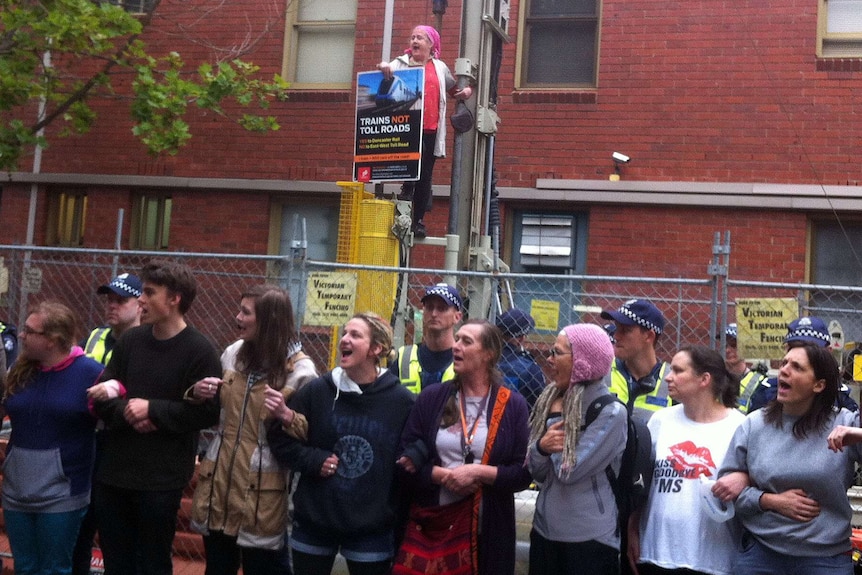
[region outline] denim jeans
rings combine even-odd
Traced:
[[[182,490],[142,491],[119,488],[98,483],[96,487],[96,512],[99,531],[99,539],[107,575],[173,575],[172,548]]]
[[[765,546],[749,535],[745,539],[742,550],[737,556],[734,566],[734,575],[853,575],[852,559],[849,554],[841,554],[825,557],[812,557],[785,555],[774,551]]]
[[[44,513],[4,510],[4,515],[7,533],[12,551],[16,575],[64,575],[72,573],[72,555],[80,525],[87,508],[77,510],[58,513]]]

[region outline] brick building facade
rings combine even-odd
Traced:
[[[496,165],[503,217],[503,258],[517,270],[656,276],[703,275],[716,231],[730,230],[734,239],[730,273],[735,278],[860,284],[862,262],[836,270],[836,262],[818,261],[818,244],[842,225],[853,242],[862,245],[862,225],[853,222],[862,205],[858,192],[862,151],[862,114],[853,96],[862,90],[862,31],[840,29],[841,12],[824,0],[747,0],[735,3],[592,0],[571,3],[511,0],[508,32],[513,41],[505,46],[499,78]],[[266,73],[283,73],[292,84],[288,99],[271,105],[282,130],[264,135],[248,133],[220,118],[200,114],[192,118],[193,142],[177,156],[151,158],[133,137],[126,104],[116,99],[96,101],[99,121],[87,136],[51,140],[37,176],[27,172],[30,160],[4,179],[0,207],[3,243],[25,243],[30,190],[38,183],[35,243],[113,247],[119,209],[124,209],[123,247],[235,253],[280,253],[290,240],[294,213],[309,218],[313,258],[333,257],[339,189],[334,182],[351,179],[356,72],[373,69],[381,57],[385,0],[293,0],[288,4],[238,0],[203,19],[197,2],[162,1],[144,38],[153,46],[180,52],[187,61],[214,58],[206,45],[231,46],[253,37],[255,47],[242,58],[258,63]],[[569,261],[521,260],[522,233],[536,215],[570,217],[572,249]],[[414,24],[433,21],[431,0],[395,1],[392,54],[400,53]],[[449,156],[435,168],[435,208],[426,220],[431,236],[445,233],[452,146],[450,133]],[[452,0],[442,21],[443,58],[451,67],[458,54],[461,1]],[[311,59],[302,48],[313,30],[351,40]],[[441,250],[420,246],[415,253],[428,266],[443,264]],[[618,181],[610,181],[615,150],[631,156]]]

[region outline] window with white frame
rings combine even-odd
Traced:
[[[591,88],[596,87],[600,0],[526,0],[523,9],[523,25],[520,32],[519,53],[520,74],[519,88]]]
[[[354,72],[353,68],[357,6],[357,0],[292,0],[288,9],[285,54],[283,75],[291,84],[291,88],[344,89],[351,87]]]
[[[825,58],[862,58],[862,0],[820,0],[818,31],[818,49],[817,56]]]

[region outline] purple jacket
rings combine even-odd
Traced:
[[[525,465],[529,431],[529,410],[525,400],[519,393],[512,393],[504,411],[488,464],[498,467],[495,484],[483,486],[478,545],[478,575],[506,575],[514,573],[516,537],[514,499],[513,494],[528,487],[532,479]],[[436,438],[446,401],[456,391],[449,382],[432,385],[422,390],[415,403],[402,433],[401,451],[412,459],[418,470],[414,479],[413,501],[422,507],[438,505],[440,487],[431,482],[431,472],[434,465],[440,465],[441,461],[436,449]],[[488,413],[492,413],[499,389],[494,386],[489,400]]]

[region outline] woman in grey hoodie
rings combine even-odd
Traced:
[[[609,373],[614,356],[613,347],[606,332],[595,324],[578,324],[565,327],[557,337],[549,357],[553,383],[547,386],[537,401],[531,416],[531,430],[528,466],[534,478],[540,485],[531,535],[530,575],[575,574],[615,575],[619,572],[620,537],[615,498],[605,470],[610,465],[617,474],[626,442],[627,416],[625,407],[617,401],[608,404],[588,426],[584,427],[586,410],[598,398],[609,393],[603,378]]]
[[[839,389],[839,369],[829,348],[808,344],[787,350],[778,377],[777,398],[763,409],[750,414],[737,430],[730,444],[713,493],[725,500],[736,498],[736,512],[745,530],[733,570],[736,575],[762,574],[853,575],[850,553],[851,509],[846,492],[853,482],[854,462],[862,460],[861,444],[844,447],[859,440],[857,432],[849,433],[848,428],[859,427],[859,416],[844,409],[833,408]],[[740,475],[745,479],[741,491],[737,480]]]

